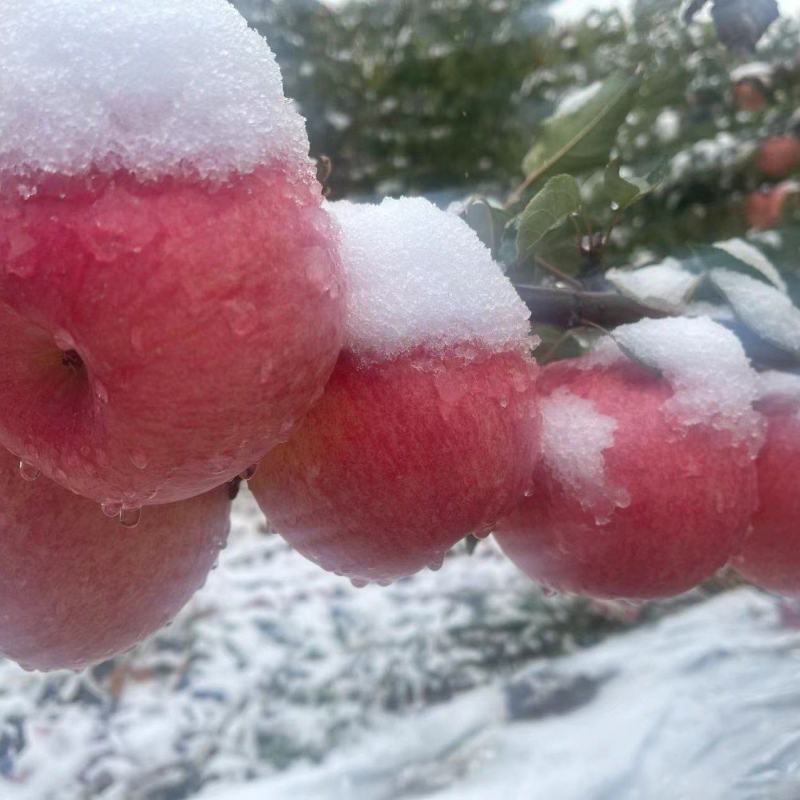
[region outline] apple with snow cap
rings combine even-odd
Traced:
[[[463,221],[421,199],[399,199],[373,205],[333,204],[330,209],[342,227],[342,252],[349,289],[344,351],[322,398],[287,442],[267,454],[250,485],[270,523],[295,549],[323,567],[359,582],[386,582],[441,563],[448,549],[470,532],[484,534],[525,495],[538,448],[538,414],[535,385],[538,369],[530,356],[529,313],[482,243]]]
[[[0,448],[0,652],[31,670],[80,669],[130,648],[170,620],[204,582],[225,543],[229,526],[230,499],[227,486],[192,499],[149,509],[136,531],[128,531],[103,515],[96,503],[76,496],[43,476],[33,483],[20,480],[17,458]]]
[[[0,21],[0,403],[0,442],[28,466],[104,506],[108,513],[195,496],[240,474],[281,440],[320,395],[337,359],[342,337],[344,302],[336,230],[321,205],[321,194],[310,165],[303,120],[284,97],[279,69],[267,45],[225,0],[130,0],[122,4],[93,0],[9,0]]]
[[[760,375],[761,392],[757,406],[767,419],[766,441],[756,463],[759,491],[759,507],[752,521],[752,527],[741,553],[734,561],[734,567],[745,578],[761,587],[787,596],[800,597],[800,495],[797,490],[797,476],[800,472],[800,375],[770,371]]]
[[[762,420],[751,406],[757,395],[757,379],[736,336],[709,319],[646,320],[619,328],[589,356],[554,363],[544,368],[539,384],[542,414],[542,459],[535,471],[534,490],[512,514],[498,524],[495,535],[503,551],[530,577],[556,590],[604,598],[648,599],[680,594],[712,575],[739,551],[756,505],[755,457],[763,436]]]

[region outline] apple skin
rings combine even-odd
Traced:
[[[763,141],[759,150],[756,160],[756,168],[766,177],[779,180],[788,177],[800,164],[800,139],[786,135],[771,137]]]
[[[518,503],[528,486],[538,447],[539,423],[535,382],[539,370],[531,358],[515,353],[484,353],[467,358],[453,350],[433,356],[419,350],[388,361],[362,367],[347,353],[341,357],[324,395],[287,443],[274,449],[261,463],[249,485],[271,524],[296,550],[325,569],[361,582],[388,582],[441,562],[448,549],[471,532],[486,534],[495,521]]]
[[[771,188],[752,192],[747,197],[745,207],[745,213],[748,225],[753,228],[763,230],[774,229],[781,225],[786,207],[787,200],[797,193],[797,185],[788,182],[779,184]]]
[[[737,110],[753,113],[763,111],[767,105],[767,94],[761,81],[754,79],[744,79],[739,81],[734,85],[733,90],[734,102]]]
[[[40,177],[31,196],[20,194],[20,179],[0,181],[0,408],[15,410],[0,417],[0,444],[66,487],[99,502],[130,507],[171,502],[194,496],[232,479],[280,442],[319,396],[336,362],[343,335],[344,298],[337,229],[322,208],[318,184],[312,178],[294,177],[274,164],[215,186],[186,178],[142,183],[126,173],[75,178]]]
[[[800,422],[797,405],[791,406],[772,401],[758,406],[767,419],[766,442],[756,462],[760,500],[759,507],[752,521],[752,529],[739,556],[734,560],[733,565],[742,577],[763,588],[787,596],[800,597],[800,494],[797,490],[797,476],[800,472]]]
[[[749,454],[742,448],[734,448],[721,433],[699,424],[678,433],[665,417],[661,405],[673,395],[668,383],[631,362],[578,370],[574,361],[562,361],[545,367],[538,386],[543,399],[561,387],[593,403],[597,412],[617,420],[613,446],[603,451],[607,482],[629,493],[630,505],[615,509],[605,524],[598,524],[595,512],[585,510],[573,493],[566,491],[542,462],[535,471],[533,492],[495,528],[495,538],[506,555],[531,578],[555,590],[597,597],[638,600],[674,596],[692,588],[724,566],[740,548],[757,502],[755,469]]]
[[[180,503],[143,509],[140,525],[130,530],[104,515],[95,503],[74,495],[43,476],[31,483],[20,477],[19,460],[5,450],[0,453],[0,652],[30,670],[81,669],[130,648],[173,618],[204,582],[226,541],[229,525],[230,503],[228,487],[220,487],[209,493]]]

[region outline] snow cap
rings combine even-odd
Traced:
[[[529,311],[475,232],[461,218],[441,210],[425,199],[386,199],[379,205],[359,205],[344,201],[327,206],[342,228],[342,258],[350,285],[344,348],[367,361],[388,360],[421,346],[433,352],[462,344],[476,345],[495,352],[529,347]]]
[[[108,171],[125,168],[146,179],[185,171],[216,179],[235,172],[246,173],[275,158],[308,170],[308,143],[303,119],[284,96],[280,71],[270,47],[225,0],[4,0],[0,24],[0,171],[15,174],[43,171],[75,176],[93,168]]]

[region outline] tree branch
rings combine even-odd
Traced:
[[[582,327],[588,321],[603,328],[611,329],[620,325],[635,322],[643,318],[663,318],[671,315],[667,312],[661,311],[645,306],[614,292],[594,292],[544,287],[521,283],[516,283],[515,288],[531,311],[535,322],[566,328]]]

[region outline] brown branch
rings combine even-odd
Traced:
[[[668,312],[660,311],[641,304],[614,292],[595,292],[560,289],[518,283],[514,286],[531,311],[534,322],[566,328],[584,327],[587,321],[606,329],[611,329],[620,325],[635,322],[643,318],[662,318],[671,316]]]

